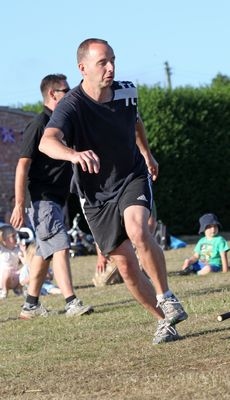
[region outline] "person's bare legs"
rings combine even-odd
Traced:
[[[162,294],[169,290],[168,286],[165,260],[163,252],[159,245],[155,241],[153,236],[149,229],[148,225],[149,215],[149,211],[147,208],[140,206],[130,206],[125,210],[124,215],[126,230],[129,237],[131,241],[135,247],[137,252],[140,259],[141,264],[153,283],[157,294]]]
[[[129,240],[125,240],[120,246],[110,253],[111,258],[116,264],[127,288],[136,300],[149,312],[158,320],[157,329],[154,335],[152,343],[155,345],[161,343],[173,341],[179,339],[178,331],[165,319],[165,316],[161,309],[157,307],[155,292],[154,288],[149,280],[139,267],[138,261],[133,246]]]
[[[130,241],[126,240],[117,248],[112,252],[110,254],[112,261],[114,261],[117,266],[127,288],[136,300],[141,304],[153,315],[158,319],[163,319],[164,315],[160,309],[156,307],[156,298],[154,289],[151,283],[148,279],[140,269],[136,255],[132,245]]]
[[[136,206],[131,206],[125,209],[124,216],[125,225],[128,236],[135,247],[139,257],[141,264],[153,283],[156,291],[156,297],[159,305],[163,311],[166,319],[171,325],[184,321],[188,316],[181,304],[174,294],[171,291],[168,286],[167,278],[166,265],[163,251],[156,242],[148,227],[149,212],[148,209],[142,206],[134,205]]]
[[[78,316],[91,313],[93,311],[93,307],[90,305],[83,305],[82,301],[75,295],[72,281],[72,277],[70,263],[69,250],[68,248],[63,250],[58,251],[53,254],[53,263],[52,265],[55,279],[60,290],[66,301],[66,305],[65,308],[67,316]]]
[[[65,249],[57,252],[53,254],[53,266],[54,276],[57,283],[65,299],[74,294],[73,290],[71,273],[69,259],[69,250]],[[35,255],[32,260],[30,271],[30,279],[28,289],[28,294],[35,297],[39,297],[41,288],[44,281],[46,277],[50,262],[50,260],[45,260],[40,256]]]
[[[19,281],[19,275],[16,274],[11,272],[11,271],[7,269],[3,271],[2,278],[2,283],[1,288],[2,296],[3,298],[7,296],[8,292],[10,289],[14,289],[20,286]]]
[[[28,293],[30,296],[39,297],[40,293],[41,287],[45,279],[48,269],[50,261],[49,260],[45,260],[40,256],[34,255],[32,259],[31,265],[30,267],[29,278]]]
[[[197,272],[197,275],[201,275],[199,276],[205,275],[211,272],[212,272],[211,266],[210,265],[206,265],[206,266]]]
[[[58,251],[53,254],[53,270],[55,279],[66,301],[65,312],[66,310],[66,316],[78,316],[91,313],[94,308],[90,305],[83,305],[82,301],[76,297],[73,288],[69,257],[69,248],[64,250]],[[30,280],[26,302],[20,314],[20,318],[26,320],[31,319],[37,316],[47,316],[48,312],[40,303],[35,301],[39,298],[41,287],[47,275],[48,268],[51,260],[44,260],[42,257],[34,256],[32,262],[33,265],[31,269]]]
[[[72,280],[71,270],[70,266],[69,249],[65,249],[54,253],[53,256],[53,261],[52,265],[55,279],[65,299],[66,298],[67,298],[73,295],[74,295]]]

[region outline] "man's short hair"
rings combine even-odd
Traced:
[[[95,38],[91,38],[84,40],[79,46],[77,52],[77,62],[80,63],[88,51],[89,47],[92,43],[96,43],[108,45],[109,46],[108,42],[106,40]]]
[[[67,77],[63,74],[49,74],[43,78],[40,85],[40,89],[43,96],[43,98],[46,94],[49,88],[55,88],[56,84],[60,84],[63,80],[67,80]]]

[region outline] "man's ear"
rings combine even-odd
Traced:
[[[85,67],[83,63],[79,63],[78,66],[78,68],[82,75],[85,75]]]
[[[57,100],[55,93],[56,92],[52,89],[49,89],[48,92],[48,96],[52,98],[53,100]]]

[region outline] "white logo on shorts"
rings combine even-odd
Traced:
[[[148,201],[145,196],[144,194],[140,196],[136,199],[138,200],[142,200],[147,202]]]

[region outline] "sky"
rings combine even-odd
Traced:
[[[1,0],[0,45],[0,106],[18,107],[24,104],[33,104],[42,100],[39,87],[42,78],[51,73],[65,73],[71,87],[77,86],[81,78],[77,68],[76,51],[79,44],[88,37],[107,39],[116,54],[116,80],[130,80],[137,84],[168,86],[164,62],[168,62],[171,74],[172,88],[188,86],[198,87],[208,85],[218,73],[230,76],[230,56],[229,49],[230,27],[230,0],[224,0],[117,0],[112,3],[104,0],[90,1],[68,0],[34,0]]]

